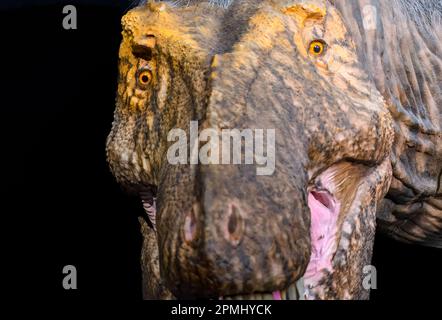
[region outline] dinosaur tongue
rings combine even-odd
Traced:
[[[280,291],[276,291],[272,293],[273,299],[274,300],[282,300],[281,296],[281,292]]]

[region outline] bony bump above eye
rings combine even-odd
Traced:
[[[320,40],[314,40],[310,43],[309,48],[309,54],[315,57],[318,57],[324,54],[326,50],[326,44],[324,41]]]
[[[137,81],[139,86],[144,88],[145,87],[151,83],[152,79],[152,73],[151,71],[147,69],[142,69],[138,74]]]

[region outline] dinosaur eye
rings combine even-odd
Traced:
[[[139,86],[144,88],[145,87],[150,84],[150,83],[152,79],[152,72],[149,70],[144,69],[139,72],[138,75],[137,79],[138,83]]]
[[[317,57],[322,55],[325,52],[326,48],[326,44],[324,41],[320,40],[315,40],[311,42],[309,48],[309,53],[313,56]]]

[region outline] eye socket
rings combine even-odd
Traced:
[[[139,86],[144,88],[151,83],[152,79],[152,73],[150,70],[144,69],[145,70],[141,70],[138,74],[137,81]]]
[[[313,56],[318,57],[324,54],[324,53],[326,49],[326,44],[324,41],[320,40],[315,40],[311,42],[309,46],[309,53]]]

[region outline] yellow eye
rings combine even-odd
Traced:
[[[326,48],[326,43],[321,40],[315,40],[311,42],[309,48],[309,53],[313,56],[317,57],[322,55],[325,52]]]
[[[138,75],[138,83],[141,87],[145,87],[145,86],[149,85],[152,79],[152,72],[149,70],[145,70],[147,69],[140,71]]]

